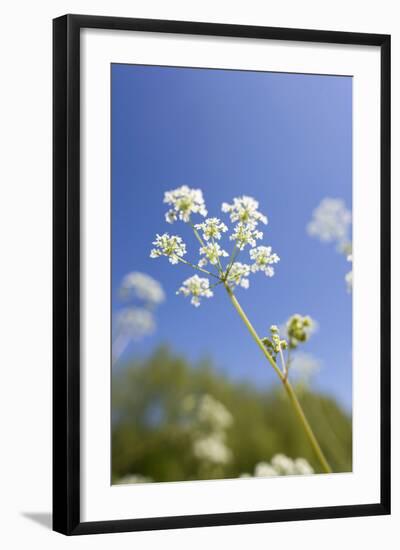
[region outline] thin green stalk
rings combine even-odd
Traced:
[[[216,278],[219,280],[221,279],[215,274],[199,266],[185,260],[184,259],[177,256],[176,255],[176,259],[182,263],[183,263],[206,274]]]
[[[190,226],[191,226],[198,241],[203,248],[205,245],[205,244],[201,237],[199,233],[192,222],[189,222]]]
[[[291,403],[300,421],[310,443],[321,465],[324,472],[331,474],[332,470],[315,436],[296,395],[293,388],[285,375],[280,370],[273,358],[264,345],[250,321],[241,307],[236,297],[228,285],[224,284],[230,299],[242,320],[246,326],[255,341],[277,374],[285,389]]]

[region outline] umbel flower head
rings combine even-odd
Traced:
[[[239,222],[256,226],[260,222],[264,224],[268,223],[267,217],[258,211],[259,203],[251,197],[247,196],[238,197],[233,199],[233,204],[223,203],[222,206],[222,211],[230,214],[230,218],[232,222]]]
[[[203,231],[203,239],[207,241],[213,239],[219,240],[221,237],[221,233],[226,232],[228,229],[226,225],[217,218],[216,217],[207,219],[203,222],[195,225],[196,229]]]
[[[227,257],[228,253],[220,247],[219,243],[207,243],[206,245],[200,248],[200,255],[204,255],[206,257],[199,261],[199,266],[206,266],[208,261],[214,265],[218,264],[219,258],[222,257]]]
[[[328,242],[337,241],[339,245],[347,240],[349,228],[351,221],[351,213],[347,209],[343,200],[328,197],[323,199],[316,209],[313,211],[312,218],[307,227],[309,234],[318,238],[322,241]]]
[[[181,293],[186,297],[192,296],[191,301],[192,305],[196,307],[200,306],[200,298],[203,297],[209,298],[213,296],[213,292],[209,289],[209,279],[200,277],[197,274],[185,280],[182,285],[177,292],[177,295]]]
[[[205,217],[207,213],[201,189],[191,189],[186,185],[165,193],[164,202],[171,206],[166,215],[166,221],[172,223],[179,219],[190,224],[200,245],[198,259],[190,262],[183,258],[186,253],[186,246],[179,236],[166,233],[157,236],[150,254],[153,259],[165,255],[172,264],[183,263],[217,280],[212,287],[208,278],[196,275],[185,280],[177,293],[186,296],[192,296],[191,303],[197,307],[200,303],[200,298],[213,296],[212,288],[222,283],[230,292],[238,286],[245,289],[249,288],[249,275],[261,271],[270,278],[275,274],[272,265],[278,262],[279,258],[269,246],[256,246],[258,240],[263,238],[263,233],[257,228],[260,223],[267,224],[267,217],[258,210],[259,204],[253,197],[243,196],[234,198],[232,204],[222,203],[222,211],[229,214],[230,221],[235,224],[230,231],[229,240],[235,242],[230,255],[220,243],[223,234],[228,232],[228,226],[217,217],[210,217],[196,224],[191,219],[197,215]],[[251,265],[236,260],[241,252],[248,244],[251,248],[250,253]],[[225,263],[224,258],[229,258]]]
[[[152,249],[150,255],[151,258],[156,258],[162,256],[168,256],[170,263],[175,264],[179,262],[178,258],[183,257],[186,253],[186,247],[181,237],[172,235],[171,237],[167,232],[162,235],[156,234],[156,240],[152,243],[156,248]]]
[[[250,258],[255,262],[252,266],[252,272],[263,271],[267,277],[272,277],[274,274],[274,268],[270,265],[277,263],[280,259],[277,254],[273,253],[271,247],[262,246],[258,246],[257,248],[250,250]]]
[[[197,213],[203,216],[207,216],[207,212],[204,201],[202,191],[199,189],[190,189],[188,186],[184,185],[172,191],[165,192],[163,202],[173,207],[166,213],[166,220],[168,223],[172,223],[179,219],[185,222],[189,222],[191,215]]]

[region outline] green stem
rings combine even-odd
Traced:
[[[205,247],[204,241],[202,239],[200,235],[192,222],[189,222],[189,223],[192,228],[197,239],[202,247]]]
[[[185,260],[184,259],[177,256],[176,255],[176,259],[182,263],[183,263],[208,275],[216,278],[219,280],[221,279],[215,274],[199,266]]]
[[[272,357],[262,342],[256,331],[241,307],[233,292],[226,283],[225,287],[230,299],[242,320],[246,326],[255,341],[277,374],[285,389],[291,403],[300,421],[310,443],[321,465],[324,472],[331,474],[332,470],[317,440],[307,419],[293,388],[287,378],[281,371]]]

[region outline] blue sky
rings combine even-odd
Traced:
[[[268,279],[261,273],[252,275],[250,289],[237,289],[237,297],[259,333],[265,335],[270,324],[280,324],[294,313],[307,314],[319,321],[319,330],[302,349],[320,359],[322,367],[314,382],[315,386],[333,395],[347,408],[351,407],[352,381],[351,368],[351,295],[346,292],[344,277],[350,266],[332,245],[327,245],[309,237],[305,229],[313,210],[325,196],[338,197],[351,209],[352,193],[352,81],[349,77],[125,65],[112,65],[112,291],[114,312],[118,308],[117,289],[123,276],[130,271],[144,271],[162,282],[168,300],[157,309],[157,332],[142,341],[130,345],[124,356],[144,355],[163,342],[190,359],[212,358],[217,368],[235,378],[266,386],[276,380],[221,287],[217,288],[213,299],[205,300],[199,308],[192,307],[188,300],[174,294],[183,281],[194,272],[184,265],[173,266],[165,259],[150,259],[149,254],[155,234],[167,231],[181,235],[187,244],[188,259],[197,257],[198,247],[187,226],[181,223],[171,226],[165,222],[164,192],[182,185],[202,189],[210,216],[229,220],[220,210],[221,203],[244,194],[255,197],[269,220],[262,243],[273,247],[281,259],[273,278]],[[247,253],[237,260],[248,261]]]

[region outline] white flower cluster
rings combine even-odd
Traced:
[[[135,271],[127,274],[123,279],[119,291],[120,297],[125,300],[132,299],[137,299],[144,302],[150,306],[162,303],[165,299],[165,293],[160,283],[152,277],[144,273]]]
[[[247,244],[252,247],[256,247],[256,241],[263,238],[263,233],[257,229],[259,222],[266,224],[268,223],[267,217],[258,211],[259,203],[251,197],[245,196],[232,199],[234,204],[222,203],[222,212],[229,213],[231,222],[237,223],[232,234],[229,239],[234,241],[239,250],[243,250]]]
[[[271,265],[279,262],[280,258],[276,253],[272,253],[272,248],[264,246],[259,246],[251,250],[250,251],[250,258],[255,262],[251,268],[252,272],[263,271],[267,277],[272,277],[274,274],[274,269]]]
[[[351,213],[346,207],[344,202],[340,199],[324,198],[319,205],[313,212],[312,219],[307,226],[307,230],[310,235],[318,238],[324,242],[336,242],[338,251],[346,256],[348,261],[352,261],[352,244],[349,238],[349,231],[351,223]],[[352,292],[353,280],[353,275],[351,270],[345,276],[345,280],[348,292]]]
[[[259,203],[251,197],[245,196],[234,198],[232,204],[222,203],[222,211],[229,214],[230,220],[235,224],[228,240],[236,242],[230,255],[217,241],[221,240],[223,234],[228,231],[228,226],[216,217],[210,217],[199,223],[193,224],[191,218],[192,214],[198,214],[205,217],[207,212],[201,190],[183,186],[165,193],[164,201],[172,207],[166,214],[167,221],[171,223],[179,219],[192,225],[195,235],[200,244],[199,253],[200,257],[197,262],[190,263],[182,258],[186,253],[186,247],[180,236],[165,233],[157,236],[150,254],[150,258],[157,258],[161,256],[167,256],[173,265],[180,261],[189,265],[195,269],[216,278],[218,282],[214,286],[222,282],[228,288],[233,289],[238,286],[247,289],[249,285],[249,274],[263,271],[267,277],[271,277],[275,274],[272,265],[280,260],[277,254],[273,253],[271,247],[263,246],[257,246],[257,241],[263,237],[263,233],[258,229],[259,223],[267,224],[267,217],[258,210]],[[213,297],[209,280],[196,275],[184,281],[177,293],[186,296],[192,296],[191,303],[199,307],[201,297]],[[251,265],[236,261],[237,256],[248,244],[251,248],[250,253]],[[224,267],[221,260],[230,257]]]
[[[200,248],[200,255],[204,255],[205,257],[200,259],[198,263],[199,266],[202,267],[206,266],[209,261],[213,265],[217,265],[220,257],[228,257],[228,253],[220,247],[219,243],[211,242],[213,243],[208,243],[204,246]]]
[[[245,224],[250,224],[256,226],[260,221],[264,224],[268,223],[267,217],[258,211],[259,203],[251,197],[245,196],[233,199],[233,204],[223,203],[222,206],[222,211],[230,214],[230,218],[232,222],[241,222]]]
[[[115,321],[115,325],[118,333],[126,335],[134,341],[139,341],[144,337],[153,333],[155,329],[155,322],[153,313],[144,307],[135,306],[122,309],[116,314]]]
[[[312,218],[307,227],[309,234],[318,238],[322,241],[329,242],[336,241],[340,244],[347,240],[349,228],[351,223],[351,212],[347,209],[343,200],[328,197],[323,199],[316,209],[313,211]]]
[[[173,207],[166,213],[166,220],[168,223],[172,223],[179,219],[185,222],[189,222],[190,220],[191,214],[199,214],[203,216],[207,216],[207,212],[204,201],[202,191],[199,189],[190,189],[188,186],[184,185],[172,191],[165,192],[163,202]]]
[[[232,452],[226,445],[223,434],[216,432],[216,433],[196,439],[193,444],[193,452],[197,459],[218,464],[226,464],[230,462],[232,458]]]
[[[217,465],[227,464],[232,458],[232,452],[226,444],[226,430],[233,424],[233,418],[230,412],[224,405],[209,394],[205,394],[199,397],[189,394],[184,399],[182,403],[182,408],[186,415],[191,414],[191,421],[187,424],[192,438],[192,450],[195,457],[199,460],[208,464]]]
[[[283,454],[279,453],[274,456],[269,463],[267,462],[260,462],[255,466],[254,477],[270,477],[292,475],[309,475],[314,473],[313,469],[306,459],[302,458],[292,459]],[[243,474],[239,477],[252,477],[248,474]]]
[[[233,418],[231,414],[225,406],[210,395],[208,394],[204,394],[199,401],[197,416],[200,422],[209,424],[212,428],[212,429],[217,431],[229,428],[233,422]]]
[[[210,286],[208,278],[199,277],[197,274],[185,280],[182,285],[177,292],[177,294],[182,294],[186,297],[192,296],[191,301],[192,305],[196,307],[200,306],[200,298],[202,297],[209,298],[213,296],[213,292],[209,288]]]
[[[162,235],[156,234],[156,240],[152,243],[156,248],[152,249],[150,255],[151,258],[156,258],[162,256],[168,256],[170,263],[175,264],[179,262],[178,258],[183,257],[186,253],[186,246],[183,242],[182,238],[174,235],[170,236],[167,232]]]
[[[202,231],[204,240],[209,241],[207,240],[214,239],[219,240],[221,237],[221,233],[226,232],[228,229],[226,225],[222,222],[221,222],[219,218],[214,217],[206,219],[203,223],[195,224],[195,228]]]

